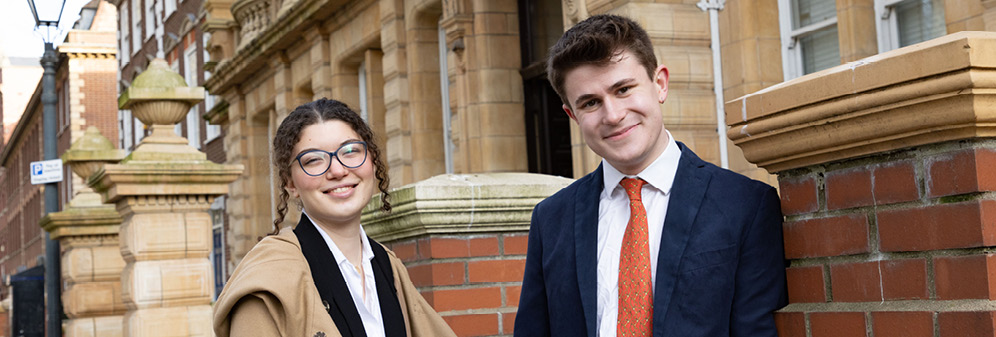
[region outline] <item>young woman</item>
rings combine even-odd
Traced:
[[[379,149],[373,142],[373,133],[360,117],[343,103],[333,100],[322,99],[299,106],[284,119],[274,137],[273,161],[280,179],[280,195],[274,228],[280,224],[286,214],[288,197],[299,198],[303,211],[297,227],[279,229],[259,242],[243,259],[229,280],[214,307],[214,330],[218,336],[303,336],[307,337],[358,336],[427,336],[454,336],[453,332],[414,287],[404,266],[394,254],[366,235],[360,223],[361,212],[377,189],[382,195],[384,211],[390,211],[387,187],[389,183]]]

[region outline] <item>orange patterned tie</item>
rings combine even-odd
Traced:
[[[643,179],[624,178],[620,183],[624,188],[630,200],[630,218],[623,239],[620,257],[618,288],[619,303],[617,325],[617,337],[641,337],[650,336],[652,331],[653,303],[652,279],[647,214],[641,199],[641,188],[646,183]]]

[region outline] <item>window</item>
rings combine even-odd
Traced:
[[[164,4],[165,8],[164,18],[168,18],[171,14],[177,10],[177,0],[164,0]]]
[[[131,38],[132,45],[131,54],[133,55],[139,52],[141,48],[143,40],[141,37],[143,36],[141,26],[142,11],[141,2],[143,0],[131,0],[131,21],[132,25]],[[145,0],[149,2],[153,0]]]
[[[121,135],[121,145],[123,150],[130,151],[133,144],[132,142],[133,140],[134,130],[132,126],[134,118],[132,116],[129,110],[119,110],[119,118],[121,121],[120,129],[122,130]]]
[[[120,62],[120,68],[129,63],[130,51],[131,46],[129,42],[131,36],[129,23],[130,15],[128,6],[126,5],[121,6],[120,20],[119,27],[120,27],[119,34],[119,53],[118,58]]]
[[[194,104],[188,112],[186,121],[187,127],[187,136],[189,145],[197,149],[201,149],[200,134],[199,104]],[[191,43],[184,52],[184,77],[188,86],[198,86],[197,73],[197,55],[195,45]]]
[[[145,30],[143,36],[143,42],[149,38],[154,32],[156,26],[155,23],[156,19],[155,12],[155,5],[154,0],[144,0],[145,2],[146,13],[145,18]]]
[[[206,131],[205,129],[206,137],[205,142],[208,142],[220,136],[221,130],[220,125],[206,124]],[[207,63],[210,59],[207,46],[212,34],[205,32],[202,33],[203,59],[204,63]],[[205,91],[206,96],[205,99],[205,112],[210,111],[214,108],[217,102],[217,96],[211,94]],[[211,74],[210,72],[205,71],[202,73],[205,82],[209,79]]]
[[[446,32],[442,25],[438,25],[439,66],[441,102],[443,117],[443,127],[445,164],[445,172],[451,175],[454,171],[453,156],[452,128],[451,125],[452,113],[450,105],[449,93],[448,58],[448,50],[446,42]]]
[[[876,26],[878,33],[878,42],[879,52],[883,52],[929,40],[946,34],[944,7],[943,1],[939,0],[875,0],[875,10],[877,19]]]
[[[836,10],[835,1],[811,0],[779,0],[780,23],[782,39],[783,69],[786,80],[832,67],[840,63]]]

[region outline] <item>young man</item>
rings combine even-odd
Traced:
[[[658,65],[647,33],[631,19],[610,15],[597,15],[578,24],[566,32],[552,49],[547,69],[550,81],[564,102],[563,109],[578,124],[586,144],[603,159],[600,167],[537,205],[532,216],[525,271],[515,325],[515,336],[711,336],[777,336],[772,313],[787,303],[779,198],[772,187],[702,161],[663,127],[660,105],[668,95],[668,70]]]

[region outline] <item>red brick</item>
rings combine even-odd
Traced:
[[[929,196],[934,197],[996,190],[996,173],[993,169],[996,165],[996,152],[989,149],[975,149],[944,155],[939,157],[929,164]]]
[[[848,255],[869,252],[868,237],[868,227],[867,218],[861,214],[856,214],[827,218],[823,218],[785,223],[784,228],[785,253],[787,259]]]
[[[882,211],[878,212],[878,224],[880,240],[880,250],[885,251],[921,251],[960,248],[969,248],[996,245],[996,201],[988,200],[977,200],[953,204],[943,204],[913,208]]]
[[[926,260],[922,259],[906,259],[902,260],[893,260],[881,261],[883,292],[885,300],[901,300],[928,299],[926,264]]]
[[[939,300],[972,299],[996,299],[996,254],[950,257],[934,257],[934,269],[936,293]]]
[[[473,314],[461,315],[443,316],[444,321],[449,325],[458,336],[486,336],[498,334],[498,314],[494,313],[490,314]]]
[[[527,253],[527,248],[528,234],[523,234],[521,235],[505,235],[503,239],[504,251],[504,255],[523,255]]]
[[[779,337],[807,337],[806,332],[804,313],[798,312],[775,312],[775,322]]]
[[[459,285],[464,284],[465,279],[464,275],[465,269],[465,262],[454,262],[452,263],[434,263],[415,266],[408,268],[409,275],[413,283],[417,287],[452,285]]]
[[[812,337],[839,337],[866,336],[865,314],[861,312],[814,312],[809,315],[810,325]]]
[[[871,312],[872,318],[873,333],[875,337],[934,337],[933,312]]]
[[[871,172],[866,168],[859,168],[840,171],[828,172],[825,179],[827,198],[827,209],[832,210],[873,205],[871,177]]]
[[[418,257],[420,259],[426,259],[431,257],[431,246],[429,238],[422,238],[417,241],[417,245]]]
[[[473,238],[468,240],[469,250],[469,256],[475,257],[486,256],[499,256],[499,245],[497,236]]]
[[[390,249],[394,252],[396,256],[404,262],[408,262],[418,260],[417,245],[415,241],[409,241],[405,242],[401,242],[395,243],[390,245]]]
[[[516,313],[514,312],[507,313],[501,313],[502,325],[502,333],[509,335],[513,334],[514,330],[514,324]]]
[[[951,336],[996,336],[996,313],[987,311],[978,311],[976,312],[942,312],[938,313],[938,321],[940,336],[946,337]]]
[[[880,277],[878,262],[866,262],[862,263],[851,263],[831,265],[830,270],[830,275],[833,298],[834,302],[859,302],[882,301],[882,297]]]
[[[523,277],[525,263],[525,259],[513,259],[511,260],[496,260],[474,261],[468,263],[468,275],[470,283],[491,282],[521,282]]]
[[[482,309],[491,308],[498,308],[502,306],[502,299],[500,287],[489,287],[485,288],[471,288],[443,290],[435,290],[430,293],[433,298],[433,306],[436,311],[440,312],[458,310]]]
[[[801,179],[779,179],[779,188],[781,199],[781,209],[784,214],[789,215],[808,213],[816,211],[819,207],[817,195],[817,187],[815,178],[810,177]]]
[[[521,290],[521,286],[509,286],[505,288],[505,298],[506,296],[505,306],[510,307],[516,307],[518,306]]]
[[[911,162],[905,161],[882,166],[874,169],[874,189],[875,203],[879,205],[917,200],[920,196],[916,178],[915,169]]]
[[[799,267],[787,268],[786,273],[787,278],[789,303],[799,303],[814,302],[819,303],[826,302],[826,294],[823,270],[823,266],[811,266],[807,267]]]
[[[446,258],[469,257],[469,244],[467,239],[455,238],[441,238],[438,237],[429,239],[429,253],[428,257],[433,258]]]

